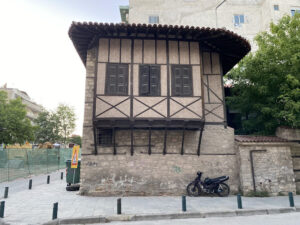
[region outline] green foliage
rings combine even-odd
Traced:
[[[75,123],[76,119],[75,116],[74,109],[68,106],[69,105],[60,104],[57,109],[56,111],[56,115],[59,122],[59,131],[60,137],[61,135],[63,139],[63,143],[66,143],[67,139],[67,137],[69,137],[74,130],[75,128]]]
[[[34,136],[34,128],[31,124],[30,120],[26,116],[26,105],[22,104],[22,100],[19,98],[12,100],[8,101],[7,97],[7,93],[3,91],[0,91],[0,143],[9,144],[13,144],[17,143],[22,144],[26,141],[32,141]]]
[[[300,14],[296,14],[294,17],[286,16],[281,19],[278,24],[271,23],[270,28],[270,32],[264,32],[257,35],[255,39],[259,50],[255,53],[251,53],[247,56],[239,63],[238,67],[233,69],[227,76],[228,79],[232,79],[234,83],[233,96],[226,99],[228,104],[231,109],[239,110],[244,118],[242,122],[242,129],[237,131],[237,133],[246,134],[273,134],[277,126],[288,126],[294,128],[300,128]]]
[[[50,143],[61,142],[66,143],[67,139],[74,130],[75,126],[75,114],[73,108],[63,104],[61,104],[57,107],[56,111],[52,112],[45,111],[39,114],[38,118],[35,121],[37,127],[35,135],[37,143],[52,142]]]
[[[73,143],[80,146],[81,148],[82,142],[81,136],[77,135],[72,135],[69,139],[68,137],[68,142],[71,143]]]
[[[58,121],[56,115],[52,113],[47,111],[44,111],[40,113],[35,121],[35,123],[37,127],[35,134],[35,142],[38,143],[42,143],[49,142],[53,143],[58,142],[61,138],[59,135],[58,125]]]

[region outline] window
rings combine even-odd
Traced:
[[[192,71],[191,66],[181,65],[173,65],[172,68],[172,96],[192,96],[193,94],[192,75]]]
[[[300,13],[300,8],[293,8],[295,9],[291,9],[291,15],[294,16],[296,12],[297,13]]]
[[[128,64],[107,64],[106,75],[105,95],[128,95]]]
[[[111,146],[112,144],[112,135],[113,137],[112,132],[113,134],[112,129],[98,129],[97,132],[97,139],[98,145],[103,146]]]
[[[149,23],[152,24],[158,24],[159,22],[159,16],[149,16]]]
[[[154,65],[140,65],[139,72],[140,76],[139,78],[140,96],[160,96],[160,66]]]
[[[274,5],[274,9],[275,11],[279,11],[279,5]]]
[[[240,15],[234,15],[234,26],[241,26],[239,25],[244,24],[245,20],[244,19],[244,15],[242,14],[238,14]]]

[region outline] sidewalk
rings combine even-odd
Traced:
[[[44,180],[44,183],[37,185],[33,182],[33,189],[28,191],[28,181],[24,180],[24,190],[18,189],[18,191],[9,192],[8,199],[3,199],[4,185],[0,184],[0,201],[5,200],[5,209],[4,222],[11,224],[42,224],[52,219],[52,213],[53,203],[58,202],[58,218],[77,218],[82,217],[109,216],[113,216],[117,214],[117,197],[90,197],[78,195],[78,192],[67,192],[65,188],[66,184],[65,180],[59,180],[60,173],[52,173],[50,184],[46,184],[46,176],[38,177],[32,180]],[[181,196],[176,197],[122,197],[122,214],[128,215],[151,214],[176,214],[181,213]],[[216,197],[195,197],[193,198],[187,197],[187,213],[198,213],[228,211],[237,209],[237,204],[236,195],[224,198]],[[289,201],[287,196],[281,196],[279,197],[255,198],[243,197],[243,209],[276,209],[289,207]],[[294,196],[295,207],[300,206],[300,196]],[[13,185],[13,182],[7,185]]]

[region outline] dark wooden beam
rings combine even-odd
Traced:
[[[181,151],[181,155],[185,154],[184,153],[184,144],[185,130],[185,125],[182,130],[182,138]]]

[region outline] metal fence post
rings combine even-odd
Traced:
[[[5,187],[4,198],[8,198],[8,195],[9,187]]]
[[[53,204],[53,209],[52,220],[53,220],[57,219],[58,209],[58,202],[57,202]]]
[[[46,153],[47,160],[46,158],[47,162],[46,161],[47,164],[47,173],[49,173],[48,164],[48,149],[46,149],[47,155]]]
[[[294,203],[293,193],[291,192],[289,192],[289,199],[290,207],[294,207],[295,206]]]
[[[6,201],[1,201],[0,206],[0,218],[4,218],[5,202]]]
[[[50,182],[50,175],[48,175],[47,178],[47,184],[51,183]]]
[[[121,212],[121,198],[120,198],[118,199],[117,200],[117,214],[119,214],[120,216]]]
[[[7,152],[6,156],[7,154],[7,180],[9,183],[9,149],[6,149],[6,154]]]
[[[29,190],[33,189],[32,188],[32,179],[30,179],[29,182]]]
[[[25,149],[26,151],[27,164],[28,168],[29,175],[31,175],[29,161],[28,153],[27,149]]]
[[[182,196],[182,211],[185,212],[186,212],[186,196]]]
[[[61,180],[63,180],[63,177],[64,173],[62,171],[61,173]]]
[[[242,209],[242,199],[240,193],[239,195],[238,193],[237,198],[238,209]]]

